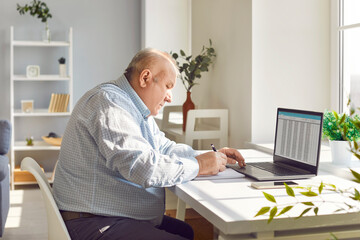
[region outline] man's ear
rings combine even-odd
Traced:
[[[140,74],[139,79],[139,83],[140,87],[144,88],[144,86],[145,88],[151,79],[152,77],[152,74],[150,70],[148,69],[144,69]]]

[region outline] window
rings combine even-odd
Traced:
[[[338,16],[338,22],[337,31],[339,51],[338,50],[339,76],[339,99],[340,97],[339,108],[340,112],[348,111],[347,103],[349,98],[351,99],[351,107],[360,107],[360,0],[337,0]]]

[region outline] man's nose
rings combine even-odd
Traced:
[[[166,95],[165,100],[166,102],[171,103],[172,99],[172,91],[170,90],[168,90]]]

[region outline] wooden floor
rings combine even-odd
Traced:
[[[46,213],[40,190],[35,186],[22,186],[21,189],[17,189],[10,192],[10,204],[11,204],[2,239],[7,240],[47,240],[47,228]],[[195,233],[195,240],[210,240],[213,236],[213,230],[212,225],[192,209],[188,209],[186,213],[186,222],[190,224],[193,228]],[[169,210],[166,214],[170,216],[175,216],[175,210]]]

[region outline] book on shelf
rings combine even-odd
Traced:
[[[64,94],[52,93],[49,105],[48,112],[67,112],[68,105],[70,96],[69,94]]]

